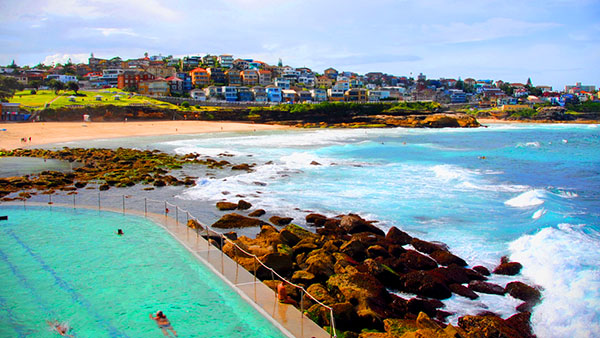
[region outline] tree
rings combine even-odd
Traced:
[[[56,95],[57,95],[59,91],[65,89],[65,87],[64,83],[55,79],[51,79],[49,83],[49,87],[53,89]]]
[[[7,102],[14,94],[18,90],[23,90],[23,85],[16,80],[16,79],[12,77],[8,77],[0,76],[0,101]]]
[[[75,95],[77,95],[80,88],[77,82],[73,81],[69,81],[67,84],[67,88],[75,92]]]
[[[42,81],[40,80],[33,80],[31,81],[30,81],[28,86],[36,89],[40,89],[38,88],[42,85]]]

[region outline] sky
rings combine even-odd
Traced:
[[[143,53],[179,56],[214,54],[231,54],[235,57],[256,59],[275,65],[281,57],[284,64],[296,67],[308,67],[319,73],[328,67],[360,73],[381,72],[401,76],[416,76],[421,72],[429,78],[467,78],[499,80],[525,83],[530,77],[534,85],[550,85],[557,89],[576,82],[600,86],[600,0],[346,0],[180,0],[170,1],[148,0],[0,0],[0,65],[9,65],[14,59],[17,65],[64,63],[70,58],[74,62],[86,62],[91,53],[100,58],[119,56],[125,59],[143,57]]]

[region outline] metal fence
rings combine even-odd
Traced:
[[[139,215],[147,218],[153,216],[161,216],[175,224],[175,227],[187,235],[191,232],[197,239],[206,238],[206,251],[209,255],[211,251],[220,250],[220,269],[216,269],[223,279],[228,280],[226,274],[231,272],[224,267],[235,268],[235,275],[233,284],[235,288],[240,272],[240,265],[234,258],[235,267],[230,264],[226,264],[223,247],[227,242],[234,246],[234,250],[243,253],[246,257],[253,257],[254,271],[253,275],[254,293],[254,302],[257,303],[257,267],[261,266],[270,272],[273,280],[279,280],[298,289],[300,296],[299,308],[301,315],[301,332],[304,332],[304,300],[306,296],[324,308],[328,311],[331,330],[329,332],[329,337],[337,337],[335,326],[334,315],[332,307],[326,305],[307,292],[305,288],[286,279],[270,267],[266,265],[255,255],[245,250],[224,234],[203,224],[187,210],[165,200],[158,200],[132,195],[112,194],[105,192],[98,192],[97,195],[93,193],[73,194],[45,194],[34,196],[33,200],[35,204],[43,203],[52,206],[93,209]],[[195,221],[201,228],[194,228],[187,226],[190,220]],[[27,207],[28,200],[23,199],[23,206]],[[274,301],[278,301],[276,292]],[[248,271],[242,267],[242,271]]]

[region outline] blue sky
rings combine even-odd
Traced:
[[[138,58],[144,53],[180,56],[202,54],[232,54],[237,57],[253,58],[274,64],[281,58],[285,64],[296,67],[307,66],[319,73],[328,67],[362,73],[378,71],[396,75],[416,75],[422,72],[430,78],[472,78],[524,82],[530,77],[534,84],[546,84],[559,88],[575,82],[600,85],[600,0],[501,0],[370,0],[366,1],[310,0],[216,0],[209,1],[109,0],[0,0],[0,65],[7,65],[14,59],[18,65],[59,62],[65,62],[69,57],[75,62],[86,61],[92,51],[96,57]]]

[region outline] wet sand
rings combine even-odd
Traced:
[[[53,143],[73,141],[140,136],[189,134],[217,132],[236,132],[266,130],[287,129],[292,128],[287,126],[229,122],[195,121],[132,121],[128,122],[37,122],[15,123],[0,123],[0,149],[9,150],[19,148],[36,146]],[[26,139],[24,143],[21,138]]]

